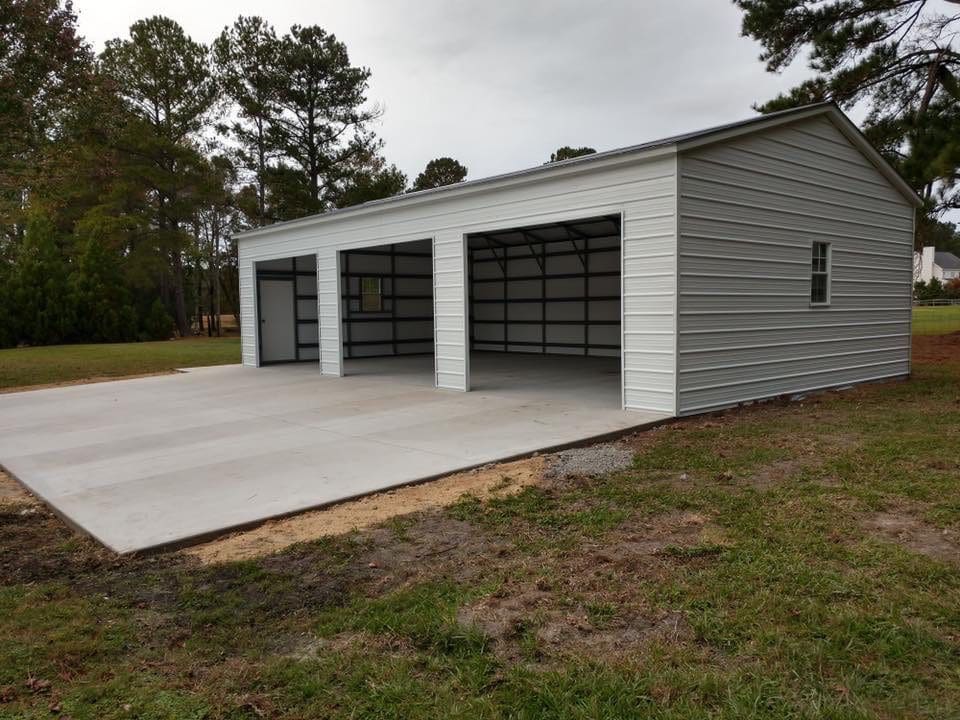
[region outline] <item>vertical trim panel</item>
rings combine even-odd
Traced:
[[[625,217],[623,211],[620,214],[620,258],[619,262],[620,274],[620,325],[621,335],[620,340],[621,346],[620,357],[621,409],[627,410],[626,388],[625,353],[626,343],[626,326],[624,312],[625,308],[624,299],[624,258],[625,244],[624,239]]]
[[[680,414],[680,378],[679,374],[680,360],[680,321],[679,317],[680,303],[680,250],[681,246],[680,223],[680,205],[682,168],[683,156],[678,153],[675,161],[674,204],[675,221],[674,226],[674,243],[675,247],[674,258],[674,271],[675,275],[674,284],[673,327],[673,360],[674,378],[673,387],[674,391],[673,414],[677,418]]]
[[[258,346],[258,334],[255,303],[256,299],[256,288],[255,263],[241,256],[238,260],[238,273],[240,289],[241,341],[241,354],[243,366],[257,367],[259,363]]]
[[[672,172],[659,180],[647,197],[626,204],[623,211],[621,268],[622,298],[622,363],[623,405],[626,410],[651,410],[674,414],[676,410],[676,318],[677,264],[677,201],[676,156],[672,160]]]
[[[434,328],[435,384],[439,388],[461,391],[469,391],[470,383],[468,327],[467,259],[466,234],[458,231],[446,231],[436,236],[433,241]]]
[[[342,345],[340,336],[341,330],[341,294],[340,271],[340,252],[333,248],[327,248],[317,253],[317,294],[319,329],[320,367],[322,375],[343,376]]]

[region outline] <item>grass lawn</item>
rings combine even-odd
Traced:
[[[71,532],[49,513],[9,503],[0,509],[0,716],[23,718],[329,718],[896,718],[960,718],[960,335],[915,347],[915,377],[909,382],[873,385],[787,404],[774,403],[677,423],[629,439],[635,457],[630,469],[598,478],[562,477],[497,500],[463,499],[454,506],[402,517],[372,530],[302,544],[260,559],[206,566],[183,554],[118,559]]]
[[[950,306],[919,306],[913,308],[913,334],[918,335],[934,335],[952,333],[960,331],[960,305],[952,305]]]
[[[128,376],[171,371],[178,368],[240,363],[240,342],[238,338],[192,338],[183,340],[156,342],[109,344],[69,345],[22,348],[0,350],[0,390],[37,385]]]

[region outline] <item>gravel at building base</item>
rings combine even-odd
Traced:
[[[608,443],[580,448],[575,448],[559,452],[548,456],[548,465],[545,473],[547,477],[558,478],[568,476],[597,476],[627,468],[632,464],[634,455],[632,450],[620,444]]]

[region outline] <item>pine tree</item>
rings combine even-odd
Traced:
[[[20,239],[24,225],[24,213],[29,207],[29,199],[38,180],[49,167],[38,160],[38,154],[58,139],[62,118],[88,81],[92,57],[90,50],[77,33],[76,17],[70,5],[59,0],[4,0],[0,5],[0,244],[11,237]]]
[[[70,295],[76,315],[75,332],[79,339],[85,342],[128,342],[137,339],[137,319],[123,275],[119,253],[109,243],[111,220],[94,214],[81,222],[77,230],[77,242],[79,250],[70,279]]]
[[[23,242],[17,255],[13,278],[14,291],[10,309],[13,315],[14,333],[18,342],[30,344],[54,344],[72,340],[75,334],[74,319],[68,285],[68,267],[60,249],[56,231],[49,217],[41,211],[35,209],[28,220]]]
[[[0,348],[10,347],[15,345],[17,341],[16,319],[17,315],[14,304],[14,299],[16,294],[14,282],[14,267],[11,259],[7,257],[0,246]]]
[[[213,56],[219,81],[229,101],[235,106],[238,119],[221,129],[237,143],[236,153],[238,165],[248,174],[250,193],[241,191],[240,199],[250,196],[254,202],[243,206],[254,227],[266,224],[271,216],[268,206],[267,187],[267,171],[273,152],[268,137],[276,118],[278,95],[283,83],[279,70],[281,44],[272,26],[261,18],[240,16],[232,26],[226,27],[213,45]]]
[[[552,163],[586,155],[595,154],[596,152],[595,148],[584,146],[575,148],[570,146],[562,146],[552,153],[549,162]]]
[[[185,336],[190,330],[187,310],[185,256],[195,243],[189,232],[194,213],[204,200],[193,191],[204,183],[208,166],[196,142],[199,134],[207,125],[219,92],[210,69],[208,48],[190,39],[177,23],[168,18],[157,16],[132,24],[129,40],[110,40],[101,56],[102,68],[114,81],[130,112],[130,117],[116,145],[122,154],[127,179],[148,188],[156,245],[169,259],[175,319],[179,333]]]
[[[449,157],[439,157],[428,162],[423,172],[418,175],[413,184],[412,191],[416,191],[434,188],[457,183],[463,181],[467,175],[468,169],[458,161]]]
[[[818,101],[833,101],[845,108],[865,106],[869,111],[863,128],[870,139],[900,170],[927,202],[928,210],[937,214],[960,206],[960,87],[960,47],[957,40],[960,29],[960,2],[953,0],[939,6],[924,0],[828,0],[820,3],[807,0],[733,0],[744,12],[742,33],[762,43],[761,58],[770,72],[781,72],[802,53],[815,76],[782,95],[759,106],[760,111],[768,112]]]
[[[347,185],[335,200],[336,207],[344,207],[360,204],[401,194],[405,191],[407,183],[407,176],[394,165],[387,165],[381,158],[375,158],[368,168],[359,169],[352,177]]]
[[[370,70],[351,65],[345,45],[320,27],[295,25],[282,40],[278,69],[283,79],[276,102],[276,118],[270,131],[271,143],[282,160],[271,174],[272,188],[281,197],[284,208],[283,218],[297,217],[326,210],[331,207],[356,170],[379,146],[368,125],[381,114],[378,108],[365,108]]]

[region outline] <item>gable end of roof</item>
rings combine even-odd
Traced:
[[[694,134],[690,138],[678,142],[678,153],[709,144],[726,141],[744,135],[784,125],[801,122],[812,117],[825,116],[877,169],[910,203],[917,207],[922,206],[922,200],[910,185],[888,161],[882,156],[853,122],[833,102],[825,102],[761,116],[754,119],[756,125],[746,121],[729,126]]]

